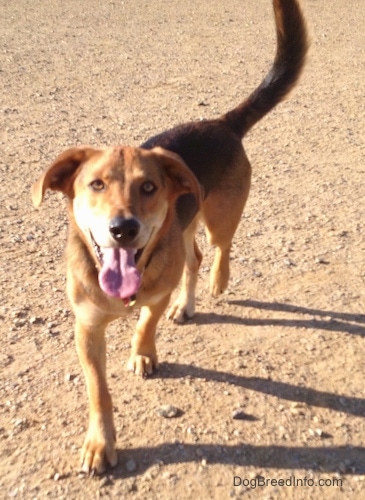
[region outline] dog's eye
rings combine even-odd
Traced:
[[[144,194],[151,194],[155,192],[157,188],[156,187],[151,181],[147,181],[142,184],[141,189]]]
[[[104,190],[105,189],[105,185],[103,181],[99,179],[96,179],[90,183],[90,187],[95,191],[99,192]]]

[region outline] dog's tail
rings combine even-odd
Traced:
[[[284,99],[297,82],[304,66],[308,45],[305,21],[297,0],[273,0],[277,39],[277,47],[275,59],[271,69],[259,86],[245,101],[221,117],[238,136],[243,137],[251,127],[255,124],[280,102]]]

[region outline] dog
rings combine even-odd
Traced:
[[[40,205],[48,189],[63,192],[68,198],[70,223],[67,247],[67,292],[76,318],[75,335],[78,354],[85,376],[90,407],[89,424],[81,454],[82,470],[88,473],[102,473],[108,465],[114,467],[118,461],[115,447],[116,435],[113,421],[112,402],[106,379],[105,327],[112,321],[137,308],[141,309],[127,367],[138,375],[149,376],[158,365],[155,343],[155,333],[158,322],[169,303],[171,294],[183,275],[181,292],[169,310],[168,317],[179,324],[194,314],[196,282],[202,255],[195,241],[195,233],[199,220],[203,221],[209,241],[216,249],[210,280],[210,291],[215,297],[226,289],[229,277],[229,255],[232,240],[250,190],[251,167],[242,145],[242,139],[249,129],[262,118],[287,95],[297,82],[305,62],[307,43],[305,22],[297,0],[273,0],[277,39],[276,55],[271,70],[252,94],[238,106],[217,119],[184,124],[155,136],[137,148],[119,146],[103,148],[84,146],[74,147],[60,154],[32,187],[32,199],[36,208]]]

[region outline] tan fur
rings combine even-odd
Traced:
[[[116,464],[115,439],[111,399],[106,382],[105,329],[110,322],[136,308],[142,309],[132,341],[132,350],[128,365],[129,369],[142,376],[149,375],[158,364],[155,343],[156,326],[169,302],[171,293],[180,280],[185,260],[183,233],[175,213],[175,201],[179,195],[189,192],[193,193],[200,206],[201,200],[200,187],[195,177],[178,156],[156,147],[152,152],[137,149],[116,147],[102,150],[85,147],[71,149],[61,154],[33,187],[33,201],[36,206],[40,204],[47,189],[60,190],[69,197],[70,227],[67,248],[67,292],[76,317],[76,346],[85,376],[90,405],[89,427],[82,451],[82,466],[85,471],[103,472],[108,462],[112,467]],[[87,234],[75,221],[75,206],[80,211],[79,222],[84,225],[82,214],[87,214],[89,219],[104,222],[108,228],[108,221],[117,214],[124,216],[132,215],[136,217],[149,235],[138,263],[138,268],[143,275],[142,284],[138,292],[135,305],[127,308],[121,300],[106,295],[100,288],[97,278],[99,263]],[[141,196],[137,187],[146,180],[154,182],[159,188],[154,196]],[[105,193],[90,190],[90,183],[96,179],[103,179],[110,184]],[[158,227],[150,236],[151,224]]]

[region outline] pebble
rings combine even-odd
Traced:
[[[137,467],[137,465],[134,459],[131,459],[127,461],[126,466],[126,470],[131,473],[136,471]]]
[[[320,437],[324,436],[324,434],[323,430],[318,428],[314,429],[309,428],[308,433],[309,431],[310,436],[315,437]]]
[[[178,416],[181,414],[181,410],[180,410],[176,407],[172,405],[163,405],[156,409],[157,414],[162,417],[167,418],[173,418]]]
[[[43,323],[44,320],[41,317],[37,316],[32,316],[29,321],[30,324],[38,324]]]
[[[14,425],[17,426],[22,426],[24,422],[23,419],[17,419],[15,420],[14,421]]]
[[[15,319],[13,323],[16,328],[19,328],[25,326],[27,322],[26,321],[25,319]]]
[[[295,262],[291,259],[287,258],[285,258],[283,262],[284,262],[284,266],[285,265],[288,267],[296,266]]]
[[[317,264],[321,264],[328,265],[329,263],[330,262],[322,257],[317,257],[315,260],[315,261]]]
[[[246,413],[240,409],[239,409],[232,411],[232,419],[237,420],[245,420],[250,421],[254,420],[253,416]]]
[[[75,377],[76,376],[70,373],[66,373],[64,378],[65,382],[69,382],[73,380]]]
[[[105,486],[110,486],[114,484],[112,478],[108,476],[105,476],[100,482],[100,488],[107,487]]]

